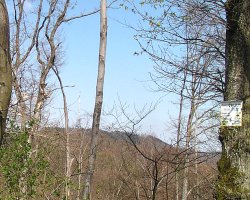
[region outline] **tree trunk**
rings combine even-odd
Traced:
[[[12,84],[12,75],[10,59],[10,55],[9,36],[9,22],[7,9],[6,4],[4,0],[0,0],[0,146],[3,142],[3,138],[6,126],[6,121],[11,94]]]
[[[92,180],[95,168],[96,155],[97,151],[97,144],[99,133],[100,120],[102,108],[103,96],[104,77],[105,73],[105,59],[106,55],[107,33],[107,23],[106,4],[106,0],[101,0],[100,5],[100,39],[99,56],[98,77],[97,76],[96,94],[95,107],[94,109],[92,127],[92,134],[90,147],[89,160],[88,169],[85,181],[83,197],[84,200],[88,200],[91,199],[91,190]]]
[[[175,182],[175,191],[176,193],[175,200],[179,200],[179,191],[180,173],[179,175],[180,169],[179,171],[180,164],[180,160],[179,155],[180,151],[181,133],[182,124],[184,101],[184,90],[186,86],[187,72],[186,68],[184,71],[183,69],[184,74],[183,75],[183,81],[180,93],[180,98],[179,109],[177,129],[177,143],[176,152],[177,150],[176,163],[177,163],[176,165]]]
[[[219,177],[217,188],[216,199],[250,199],[250,11],[250,0],[228,0],[226,4],[227,23],[226,44],[226,90],[224,96],[225,101],[235,100],[239,100],[243,101],[242,119],[242,126],[236,127],[222,127],[220,131],[220,139],[222,146],[222,154],[218,163]]]
[[[191,104],[189,114],[187,125],[186,135],[186,139],[185,154],[184,162],[183,169],[184,167],[183,176],[182,194],[182,200],[187,200],[188,196],[188,186],[189,182],[188,178],[190,162],[190,147],[191,139],[193,131],[193,121],[194,115],[196,111],[195,100],[194,96],[192,96],[191,100]]]
[[[59,82],[60,88],[62,94],[63,100],[64,118],[64,132],[66,139],[66,145],[65,143],[66,149],[66,162],[65,169],[66,167],[65,173],[66,177],[65,184],[65,200],[71,199],[70,198],[70,190],[71,172],[71,168],[73,160],[71,157],[70,138],[69,127],[69,123],[68,110],[66,94],[65,93],[63,84],[57,68],[55,67],[53,68],[52,68]]]

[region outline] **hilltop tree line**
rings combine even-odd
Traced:
[[[76,13],[77,1],[66,0],[34,1],[31,10],[27,9],[28,0],[14,0],[6,5],[5,0],[0,0],[0,155],[0,197],[4,199],[117,199],[145,199],[149,200],[164,199],[186,200],[193,199],[246,199],[250,198],[249,141],[249,104],[250,84],[249,80],[250,18],[250,2],[246,0],[188,0],[176,1],[168,0],[122,1],[116,0],[108,2],[100,0],[100,6],[88,11]],[[138,21],[138,25],[124,24],[135,31],[134,38],[141,49],[135,55],[145,54],[153,63],[150,79],[154,83],[156,92],[176,95],[178,112],[172,116],[172,122],[168,124],[168,129],[174,137],[173,141],[166,143],[154,137],[148,136],[139,136],[141,122],[154,110],[154,106],[135,109],[134,114],[129,113],[127,105],[120,100],[109,115],[114,121],[109,127],[108,132],[100,130],[102,109],[108,27],[107,10],[119,8],[117,12],[123,9]],[[98,74],[97,78],[95,108],[92,116],[78,124],[75,128],[69,126],[68,106],[64,83],[59,71],[64,66],[62,29],[67,23],[79,20],[88,20],[87,16],[100,14],[100,40]],[[219,127],[219,108],[221,101],[236,101],[243,101],[242,117],[242,127]],[[63,100],[64,123],[62,128],[48,126],[46,107],[50,102],[58,84],[48,79],[51,75],[56,77]],[[220,153],[215,153],[215,141],[220,141],[222,147]],[[10,16],[7,12],[13,10]],[[89,123],[93,125],[89,130]]]

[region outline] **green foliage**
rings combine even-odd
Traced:
[[[1,191],[0,196],[6,199],[18,199],[20,198],[31,199],[35,197],[37,189],[40,184],[42,179],[38,178],[44,174],[45,170],[48,166],[48,162],[44,158],[43,154],[39,151],[35,152],[32,147],[28,140],[29,138],[29,133],[28,129],[23,131],[19,129],[20,128],[12,124],[11,129],[8,134],[7,143],[1,147],[0,152],[0,174],[2,180],[1,185],[5,188]]]

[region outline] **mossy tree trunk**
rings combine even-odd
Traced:
[[[11,94],[12,84],[12,76],[10,60],[10,55],[9,34],[9,22],[7,9],[6,5],[5,0],[0,0],[0,146],[3,142],[3,138],[5,130],[6,125],[6,121]]]
[[[226,88],[224,98],[226,101],[235,100],[243,100],[242,121],[242,126],[238,127],[222,127],[220,131],[220,139],[222,146],[222,153],[221,158],[218,163],[219,174],[219,178],[217,186],[217,199],[232,199],[245,200],[250,199],[250,0],[228,0],[226,3],[227,25],[226,42]]]

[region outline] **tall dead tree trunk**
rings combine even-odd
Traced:
[[[103,99],[103,89],[104,85],[105,67],[106,48],[107,40],[107,15],[106,10],[107,4],[106,0],[101,0],[100,3],[100,37],[99,58],[98,73],[96,89],[96,95],[95,106],[93,116],[92,128],[92,132],[89,157],[88,169],[85,181],[83,196],[83,200],[87,200],[91,199],[91,190],[92,180],[95,168],[96,157],[97,151],[97,145],[99,133],[100,121]]]
[[[66,174],[65,187],[65,200],[71,199],[70,198],[70,189],[71,173],[71,169],[72,163],[74,159],[72,158],[71,157],[70,137],[69,126],[69,120],[68,111],[67,100],[62,80],[59,74],[58,68],[57,67],[53,67],[52,69],[54,72],[58,80],[63,99],[64,120],[64,133],[66,140],[65,145],[66,153],[65,176]]]
[[[250,11],[250,0],[228,0],[226,3],[227,25],[226,42],[226,90],[224,96],[225,101],[238,100],[243,101],[242,118],[242,126],[235,127],[233,126],[222,127],[220,131],[220,139],[222,146],[222,154],[218,164],[219,174],[219,178],[217,186],[217,199],[250,199],[250,121]]]
[[[10,55],[9,34],[9,22],[7,9],[6,5],[5,0],[0,0],[0,145],[2,144],[3,140],[3,138],[6,126],[6,121],[11,94],[12,84],[12,76],[10,60]]]

